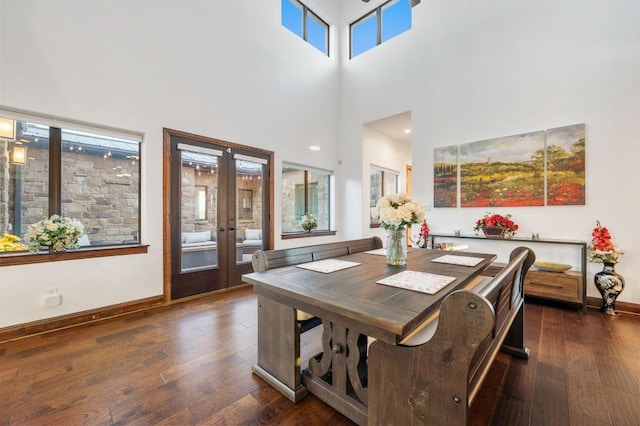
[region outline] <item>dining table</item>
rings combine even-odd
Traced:
[[[453,291],[469,287],[496,258],[495,254],[413,248],[409,248],[406,266],[387,265],[384,248],[306,263],[244,274],[243,281],[254,286],[258,305],[258,356],[253,372],[273,386],[293,402],[299,402],[309,391],[358,424],[367,424],[367,346],[374,338],[397,346],[438,310],[443,299]],[[321,318],[322,322],[322,352],[310,359],[305,370],[301,372],[299,313]]]

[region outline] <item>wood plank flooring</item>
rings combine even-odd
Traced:
[[[295,406],[261,380],[251,374],[251,367],[256,361],[256,299],[250,287],[100,322],[0,344],[0,425],[255,425],[352,425],[350,421],[311,395]],[[610,317],[593,310],[584,316],[575,308],[528,301],[526,307],[526,337],[532,355],[527,362],[500,353],[472,409],[472,425],[640,425],[640,316],[624,315]],[[318,328],[303,335],[302,350],[304,359],[315,353],[320,332]]]

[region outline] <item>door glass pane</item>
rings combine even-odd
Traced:
[[[253,252],[264,247],[263,228],[263,164],[245,159],[236,159],[236,242],[235,255],[236,263],[251,262]]]
[[[87,246],[135,243],[139,241],[139,203],[140,189],[139,142],[62,129],[62,138],[61,210],[63,215],[77,220],[86,233],[78,242],[80,246]]]
[[[49,216],[49,127],[37,124],[22,121],[0,118],[0,184],[0,235],[6,233],[14,235],[23,239],[28,230],[28,226]],[[15,250],[25,247],[14,245]]]
[[[218,171],[218,155],[181,150],[181,272],[190,272],[218,267],[217,224],[218,226],[217,205]]]

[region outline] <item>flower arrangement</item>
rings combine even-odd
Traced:
[[[613,245],[610,233],[607,228],[602,226],[599,220],[598,220],[595,227],[592,232],[592,244],[588,246],[588,255],[590,262],[597,263],[609,263],[614,264],[619,262],[619,255],[621,255],[625,253],[619,250]]]
[[[66,249],[75,248],[79,247],[77,243],[79,238],[84,235],[84,231],[80,228],[75,220],[57,215],[53,215],[48,219],[44,219],[36,223],[29,226],[29,230],[24,239],[30,244],[29,250],[32,252],[37,252],[41,246],[47,246],[53,251],[62,251]]]
[[[424,221],[424,217],[425,213],[423,208],[417,200],[412,198],[407,193],[398,193],[381,197],[371,211],[372,217],[381,223],[381,227],[386,230],[393,229],[402,229],[409,225]]]
[[[305,231],[310,232],[318,226],[317,220],[313,215],[309,213],[305,213],[301,218],[300,223],[300,225]]]
[[[11,234],[5,233],[0,239],[0,252],[14,251],[18,251],[27,250],[29,247],[25,244],[20,242],[20,238],[16,236]]]
[[[519,227],[516,223],[511,220],[511,214],[504,216],[497,214],[486,213],[481,219],[477,220],[474,230],[476,233],[481,230],[487,235],[486,228],[497,228],[501,230],[500,236],[503,236],[510,239],[517,231]]]
[[[418,247],[424,248],[427,247],[428,241],[428,237],[430,230],[426,220],[424,220],[420,227],[419,234],[419,238],[417,242]]]
[[[407,251],[406,226],[417,223],[423,222],[425,213],[423,208],[417,200],[412,198],[407,193],[397,193],[381,197],[376,204],[371,210],[372,217],[380,222],[380,226],[387,231],[387,264],[398,266],[406,265],[407,261]]]

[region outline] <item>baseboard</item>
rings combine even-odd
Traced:
[[[640,315],[640,304],[632,303],[628,302],[616,301],[615,305],[617,311],[632,314]],[[587,296],[587,305],[592,308],[600,309],[602,305],[602,299],[598,297],[593,297]]]
[[[8,327],[0,328],[0,343],[71,327],[110,318],[163,305],[165,304],[164,296],[161,295],[152,297],[90,310],[75,313],[31,322]]]

